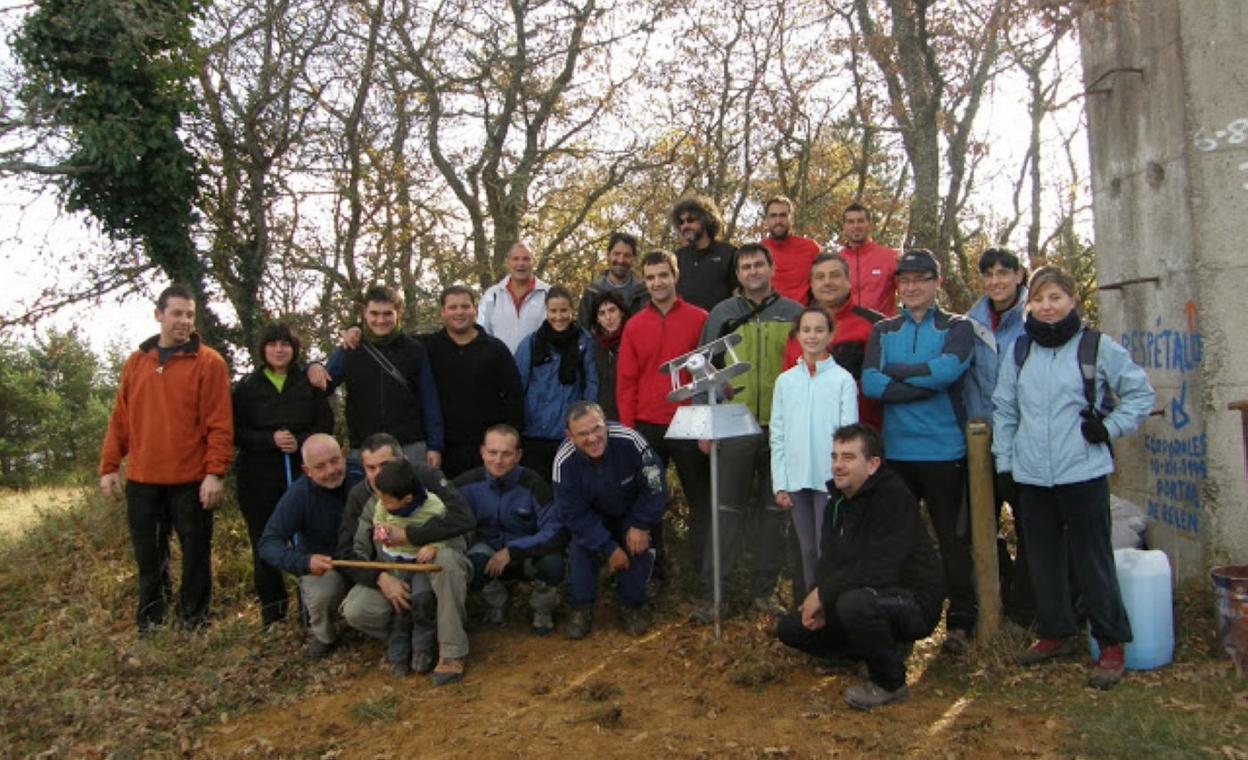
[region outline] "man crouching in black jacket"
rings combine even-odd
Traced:
[[[945,597],[942,565],[920,517],[918,504],[902,480],[882,464],[883,446],[877,433],[866,426],[854,424],[839,428],[833,436],[832,479],[827,485],[831,498],[824,514],[815,588],[811,590],[797,611],[778,620],[777,635],[784,644],[819,657],[853,657],[865,660],[870,678],[862,685],[848,688],[842,695],[851,706],[865,710],[907,698],[906,661],[913,641],[929,636],[939,620]]]

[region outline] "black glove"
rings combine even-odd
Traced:
[[[1081,432],[1086,441],[1091,444],[1107,444],[1111,441],[1109,432],[1099,415],[1091,410],[1083,409],[1080,414],[1084,421],[1081,424]]]
[[[995,474],[994,485],[995,498],[999,502],[1007,502],[1012,506],[1017,505],[1017,491],[1015,482],[1010,472],[1003,472]]]

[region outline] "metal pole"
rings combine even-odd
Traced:
[[[711,511],[713,590],[714,632],[715,639],[719,641],[721,634],[721,591],[719,509],[718,456],[719,440],[710,440]],[[712,386],[708,392],[708,403],[712,408],[716,402],[716,389]]]
[[[993,485],[993,469],[990,452],[991,430],[983,421],[972,421],[967,426],[967,466],[972,548],[978,602],[977,637],[980,641],[986,641],[998,631],[1001,619],[1001,603],[998,572],[996,504]]]

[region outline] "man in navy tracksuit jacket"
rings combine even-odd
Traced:
[[[969,512],[965,497],[965,467],[966,445],[963,430],[966,418],[962,392],[963,379],[970,364],[975,336],[968,319],[942,311],[935,302],[940,286],[940,269],[935,257],[924,248],[906,251],[897,263],[896,278],[903,308],[899,314],[874,325],[864,357],[862,388],[865,397],[882,399],[884,408],[883,435],[886,461],[906,483],[916,498],[925,502],[940,546],[950,600],[945,651],[956,654],[965,650],[976,620],[977,604],[972,581],[973,572],[969,542]]]
[[[571,532],[571,542],[568,553],[570,602],[573,608],[563,632],[567,638],[578,639],[587,635],[592,625],[592,607],[597,595],[598,568],[604,560],[612,573],[617,575],[617,594],[621,604],[625,630],[634,636],[644,634],[650,626],[644,606],[646,585],[655,557],[650,546],[650,532],[662,519],[666,504],[666,490],[660,460],[639,433],[615,423],[607,423],[600,407],[594,402],[576,402],[567,413],[567,438],[558,450],[554,464],[555,501],[561,523]]]
[[[279,500],[260,538],[258,552],[262,560],[276,568],[296,576],[304,606],[308,614],[310,633],[308,656],[318,658],[327,655],[337,639],[332,613],[344,598],[347,590],[347,580],[332,568],[331,562],[337,546],[337,534],[348,493],[361,480],[360,476],[347,470],[345,458],[337,442],[330,436],[318,433],[309,437],[302,447],[304,477],[297,479]]]

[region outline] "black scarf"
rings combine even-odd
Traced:
[[[1072,309],[1067,316],[1053,324],[1044,323],[1036,318],[1029,312],[1026,317],[1024,328],[1027,334],[1039,345],[1046,348],[1056,348],[1063,345],[1073,338],[1083,325],[1076,310]]]
[[[558,376],[560,383],[564,385],[572,385],[577,383],[581,359],[581,353],[579,343],[579,329],[574,323],[562,332],[556,332],[545,320],[534,334],[531,367],[537,367],[552,360],[551,351],[552,346],[558,353],[560,361]]]

